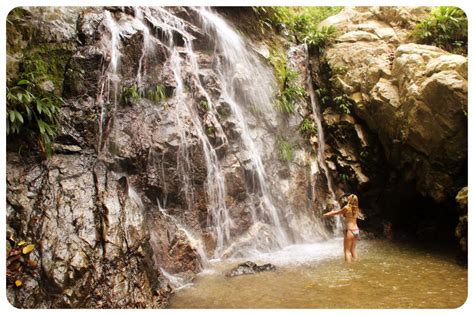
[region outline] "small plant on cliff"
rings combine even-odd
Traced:
[[[293,151],[291,146],[287,140],[281,139],[278,143],[279,154],[279,158],[281,161],[285,161],[288,162],[293,160]]]
[[[199,102],[199,106],[206,112],[209,111],[209,104],[207,100],[202,100]]]
[[[337,96],[333,98],[333,100],[338,109],[343,113],[350,115],[351,114],[351,110],[352,104],[348,96],[344,94],[341,95]]]
[[[287,35],[297,43],[303,43],[305,38],[311,34],[316,32],[318,24],[324,19],[341,11],[343,7],[335,6],[318,6],[294,7],[275,6],[271,7],[254,7],[254,10],[259,18],[262,31],[274,27],[285,35]]]
[[[279,92],[275,101],[275,105],[278,110],[283,113],[292,114],[295,110],[295,102],[304,99],[307,95],[305,90],[301,87],[286,87],[284,90]]]
[[[328,105],[331,99],[329,95],[329,93],[327,89],[323,87],[320,87],[315,90],[315,91],[322,105]]]
[[[148,99],[156,103],[158,103],[161,101],[166,99],[165,87],[163,85],[159,84],[157,84],[157,85],[150,89],[146,91],[145,96]]]
[[[21,79],[13,86],[7,87],[6,96],[7,104],[6,127],[7,135],[18,134],[23,131],[33,133],[37,139],[41,151],[48,157],[52,154],[51,144],[56,134],[58,126],[58,116],[63,102],[62,98],[49,91],[42,86],[46,82],[48,82],[48,66],[42,59],[25,59],[23,65],[25,70],[21,75]]]
[[[299,130],[302,134],[307,135],[313,135],[317,133],[317,127],[314,121],[308,117],[305,117],[299,126]]]
[[[337,28],[333,25],[328,26],[323,26],[318,29],[313,29],[309,31],[306,35],[303,40],[308,45],[310,49],[313,49],[320,53],[322,52],[324,48],[336,38],[338,33]]]
[[[131,86],[123,86],[122,89],[121,94],[121,98],[124,104],[131,105],[137,102],[140,98],[140,93],[138,88],[135,84]]]
[[[298,73],[288,68],[285,54],[277,48],[275,48],[269,58],[270,62],[274,68],[279,88],[275,102],[275,106],[280,112],[290,114],[294,112],[295,108],[295,103],[305,98],[307,94],[304,88],[296,85],[295,81],[298,76]]]
[[[413,33],[414,37],[420,42],[426,44],[432,44],[449,51],[457,53],[467,54],[468,28],[467,30],[467,16],[460,8],[447,6],[442,6],[433,10],[430,16],[418,23]]]

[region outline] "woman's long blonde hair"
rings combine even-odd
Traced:
[[[353,217],[364,220],[364,216],[361,211],[358,204],[358,197],[354,194],[352,194],[348,196],[347,201],[348,201],[347,205],[350,210],[351,210],[352,214]]]

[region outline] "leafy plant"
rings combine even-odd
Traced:
[[[279,92],[276,99],[275,104],[276,107],[280,112],[290,114],[294,113],[295,109],[295,102],[305,98],[307,94],[304,88],[298,87],[288,87]]]
[[[254,7],[254,12],[258,15],[260,20],[263,20],[262,24],[264,29],[269,27],[270,25],[283,32],[291,38],[293,38],[296,43],[300,43],[304,42],[304,38],[310,34],[315,32],[318,25],[324,19],[341,11],[343,7],[337,6],[326,6],[322,7],[310,6],[299,7],[293,6],[291,7],[277,6],[271,7]]]
[[[434,9],[428,17],[417,24],[412,34],[421,43],[432,44],[449,51],[457,53],[467,54],[468,29],[467,28],[467,16],[460,8],[448,6],[441,6]]]
[[[309,30],[303,40],[308,45],[310,49],[314,49],[320,53],[321,53],[324,48],[337,37],[338,32],[336,27],[333,25],[328,26],[323,26],[318,29],[313,28]]]
[[[202,109],[206,112],[209,111],[209,104],[207,100],[201,100],[199,104]]]
[[[164,85],[158,84],[153,88],[151,89],[146,91],[145,96],[148,99],[156,103],[158,103],[163,100],[166,99],[166,94]]]
[[[214,126],[207,126],[205,130],[206,130],[206,134],[209,135],[213,135],[215,131],[215,130]]]
[[[348,96],[344,94],[334,97],[334,100],[333,98],[334,103],[340,111],[346,114],[351,114],[351,110],[352,104]]]
[[[7,104],[6,127],[7,135],[18,134],[26,128],[38,135],[38,142],[41,150],[48,158],[52,153],[52,149],[51,144],[56,134],[58,126],[58,115],[63,102],[62,98],[44,90],[39,85],[45,79],[45,70],[42,62],[35,62],[36,67],[31,70],[22,74],[22,78],[13,86],[7,89],[6,94]]]
[[[288,142],[289,141],[283,140],[279,140],[278,146],[279,152],[279,157],[281,161],[285,161],[288,162],[293,160],[293,152],[292,148]]]
[[[314,121],[308,117],[305,117],[299,126],[299,131],[304,134],[307,135],[313,135],[317,133],[317,127]]]
[[[296,102],[306,97],[307,93],[303,87],[296,86],[295,81],[298,76],[298,73],[288,68],[285,54],[279,49],[275,48],[269,58],[270,63],[273,65],[278,83],[279,87],[279,91],[276,97],[275,106],[279,112],[290,114],[293,113],[295,109],[294,107]]]
[[[138,88],[135,84],[131,86],[123,86],[122,89],[121,94],[121,98],[124,104],[131,105],[137,102],[140,98],[140,93]]]
[[[325,88],[324,87],[320,87],[315,90],[316,94],[319,98],[322,104],[324,105],[328,105],[331,99],[329,95],[329,91]]]

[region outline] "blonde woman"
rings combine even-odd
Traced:
[[[358,206],[358,196],[352,194],[347,197],[348,202],[342,209],[338,210],[334,210],[324,214],[322,218],[326,218],[337,215],[341,215],[345,218],[344,239],[344,249],[345,261],[349,263],[357,259],[356,248],[356,243],[359,237],[360,231],[357,225],[357,219],[362,219],[363,216]]]

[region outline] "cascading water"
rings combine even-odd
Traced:
[[[252,215],[255,226],[260,226],[267,216],[271,220],[270,230],[278,246],[282,247],[289,244],[290,240],[287,232],[283,226],[283,211],[274,205],[267,182],[268,180],[259,149],[253,139],[244,115],[244,106],[238,101],[242,98],[255,107],[268,112],[273,112],[272,101],[275,85],[272,72],[261,64],[253,54],[249,52],[243,41],[222,18],[203,7],[198,11],[202,19],[204,27],[209,35],[216,38],[216,43],[222,56],[222,60],[218,60],[219,64],[218,72],[222,83],[222,97],[230,106],[240,128],[243,147],[250,156],[253,171],[256,175],[259,189],[258,197],[260,209],[259,213],[254,207]],[[270,242],[269,247],[273,246]]]
[[[205,91],[200,82],[199,75],[199,70],[192,47],[192,40],[185,30],[185,24],[176,20],[173,24],[173,31],[177,31],[183,38],[185,45],[185,50],[178,50],[178,48],[173,40],[172,31],[165,33],[169,35],[167,46],[170,52],[170,63],[176,82],[176,86],[174,99],[177,113],[176,122],[178,126],[184,121],[189,121],[193,131],[200,141],[204,154],[207,170],[207,179],[206,184],[208,207],[211,214],[212,225],[216,232],[216,243],[215,256],[219,255],[230,238],[230,228],[232,221],[228,214],[227,207],[225,201],[226,194],[225,185],[225,181],[216,152],[205,133],[205,129],[196,110],[186,98],[182,71],[183,63],[187,64],[192,78],[192,82],[200,91]],[[192,194],[191,180],[189,176],[191,168],[188,147],[191,142],[187,128],[179,126],[181,142],[181,160],[184,167],[181,168],[185,184],[185,190],[189,191],[187,201],[189,208],[193,203],[194,198]],[[211,98],[205,93],[207,105],[210,111],[213,109]],[[180,56],[180,52],[186,54],[186,61]],[[224,138],[223,143],[227,140]]]
[[[306,64],[307,74],[306,72],[307,82],[307,89],[309,92],[314,120],[316,124],[318,132],[317,133],[318,139],[317,158],[320,168],[318,168],[318,173],[322,169],[327,180],[327,184],[331,199],[337,210],[341,207],[337,200],[332,180],[325,158],[325,152],[326,148],[324,132],[322,125],[321,119],[321,115],[318,100],[314,92],[312,79],[310,71],[309,56],[307,45],[305,43]],[[336,215],[335,220],[335,234],[340,234],[342,230],[342,223],[340,217]]]
[[[105,23],[110,33],[110,38],[106,44],[109,43],[110,51],[110,60],[109,67],[105,70],[104,79],[102,80],[100,92],[97,100],[101,105],[101,112],[99,124],[98,148],[98,152],[101,153],[105,143],[104,138],[106,123],[106,116],[107,112],[106,107],[106,103],[113,105],[111,117],[114,117],[116,111],[118,98],[118,86],[120,79],[117,73],[120,56],[120,52],[118,47],[120,39],[120,29],[109,11],[105,11]],[[111,124],[114,124],[113,118]]]
[[[200,232],[211,232],[215,240],[212,258],[233,257],[247,257],[277,250],[294,243],[293,236],[299,233],[289,222],[287,218],[295,213],[293,209],[285,209],[282,204],[275,202],[275,195],[280,194],[278,180],[268,175],[264,161],[272,161],[272,156],[264,156],[262,148],[267,143],[255,126],[262,124],[261,120],[265,120],[265,126],[275,126],[277,114],[272,106],[276,85],[272,71],[248,48],[243,40],[220,16],[206,8],[192,9],[200,18],[202,29],[174,15],[164,8],[136,8],[134,18],[129,18],[125,27],[106,10],[106,25],[110,32],[110,65],[104,84],[114,84],[107,91],[113,105],[111,117],[115,117],[119,79],[117,70],[120,54],[120,39],[128,37],[136,31],[142,31],[143,45],[138,61],[135,83],[142,93],[148,77],[146,60],[158,45],[165,50],[167,57],[165,66],[172,74],[174,81],[174,95],[165,102],[173,109],[169,115],[173,117],[174,125],[179,141],[176,163],[176,167],[187,211],[192,212],[196,202],[196,189],[194,185],[192,156],[198,147],[202,151],[207,173],[204,185],[205,189],[208,216],[207,225],[202,231],[187,227],[184,221],[175,218],[171,220],[185,235],[198,253],[203,263],[209,259]],[[235,226],[227,203],[228,193],[221,158],[216,151],[231,146],[237,146],[239,163],[247,172],[246,192],[251,214],[251,225],[239,234],[232,231]],[[213,40],[215,48],[211,70],[217,74],[220,96],[211,95],[202,79],[198,56],[193,49],[194,37],[191,33],[200,31]],[[308,81],[313,111],[319,132],[318,167],[325,172],[332,200],[336,200],[328,170],[324,160],[324,140],[319,113],[309,74]],[[239,132],[238,139],[230,143],[221,124],[216,106],[217,103],[226,103],[230,109],[230,117],[235,123]],[[157,202],[162,214],[169,218],[174,217],[160,207],[166,206],[167,192],[166,184],[163,188],[164,195]],[[204,114],[198,110],[196,97],[207,106]],[[214,128],[216,140],[212,141],[206,131],[210,127]],[[151,159],[162,165],[164,155],[159,159],[152,154]],[[102,148],[105,142],[101,131],[99,144]],[[104,112],[99,123],[104,126]]]

